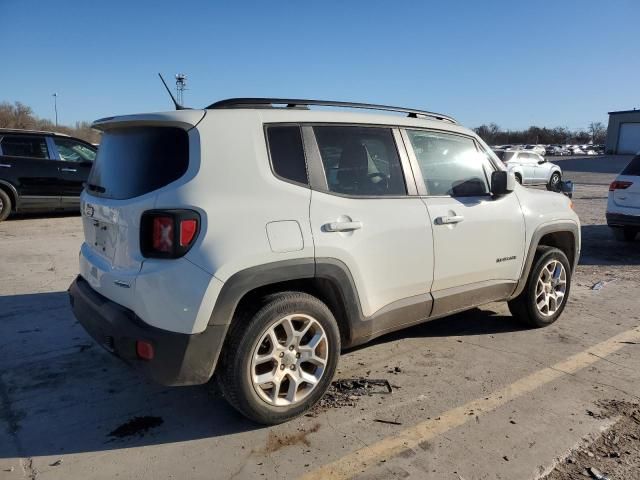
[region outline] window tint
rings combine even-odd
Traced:
[[[187,132],[181,129],[172,127],[135,127],[109,130],[103,134],[97,156],[88,178],[87,189],[91,195],[117,199],[129,199],[156,190],[178,179],[186,172],[189,162],[189,145]]]
[[[344,194],[368,196],[405,195],[406,189],[399,157],[391,129],[387,128],[346,126],[318,126],[314,129],[324,168],[329,190],[335,192]]]
[[[625,168],[622,172],[621,174],[624,175],[635,175],[640,176],[640,155],[636,155],[631,161]]]
[[[15,136],[12,136],[3,136],[0,140],[0,145],[3,155],[9,156],[24,157],[39,158],[44,159],[48,158],[48,152],[45,139],[41,137]]]
[[[57,137],[52,137],[57,148],[61,160],[73,162],[93,162],[95,159],[96,151],[86,145],[76,141]]]
[[[271,126],[267,128],[267,135],[271,162],[275,173],[283,178],[294,181],[299,183],[308,184],[304,151],[300,128],[297,126]]]
[[[488,194],[489,190],[483,164],[487,161],[477,150],[474,142],[470,138],[440,133],[408,130],[408,134],[414,151],[429,195],[472,196]]]

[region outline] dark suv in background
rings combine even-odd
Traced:
[[[98,150],[94,145],[66,135],[52,132],[0,129],[0,221],[5,220],[11,213],[79,210],[79,198]]]

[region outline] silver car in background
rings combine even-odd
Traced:
[[[545,185],[549,191],[561,191],[562,172],[560,167],[556,164],[550,162],[540,155],[536,153],[524,150],[498,150],[493,151],[496,155],[507,167],[508,171],[514,173],[517,181],[524,185]]]

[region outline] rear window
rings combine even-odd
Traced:
[[[622,172],[621,174],[624,175],[640,176],[640,155],[636,155],[631,161],[625,168]]]
[[[189,152],[187,131],[172,127],[135,127],[131,128],[109,130],[103,134],[97,156],[87,182],[87,189],[92,195],[116,199],[126,199],[142,195],[162,187],[180,178],[187,171]]]
[[[267,128],[268,142],[272,165],[275,173],[281,177],[288,180],[303,184],[308,184],[304,150],[301,134],[299,126],[271,126]]]
[[[48,158],[48,152],[45,140],[41,137],[17,136],[8,135],[0,137],[0,147],[4,156],[23,157],[44,159]]]

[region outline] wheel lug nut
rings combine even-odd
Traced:
[[[296,366],[295,368],[295,365],[291,365],[290,368],[291,370],[295,370]]]
[[[281,359],[284,355],[284,352],[280,352],[279,356]]]
[[[291,351],[294,350],[294,346],[292,345],[290,346],[289,347],[290,352]]]
[[[300,358],[300,353],[296,353],[296,358]]]
[[[280,367],[281,370],[284,370],[285,369],[285,365],[283,364],[281,364]]]

